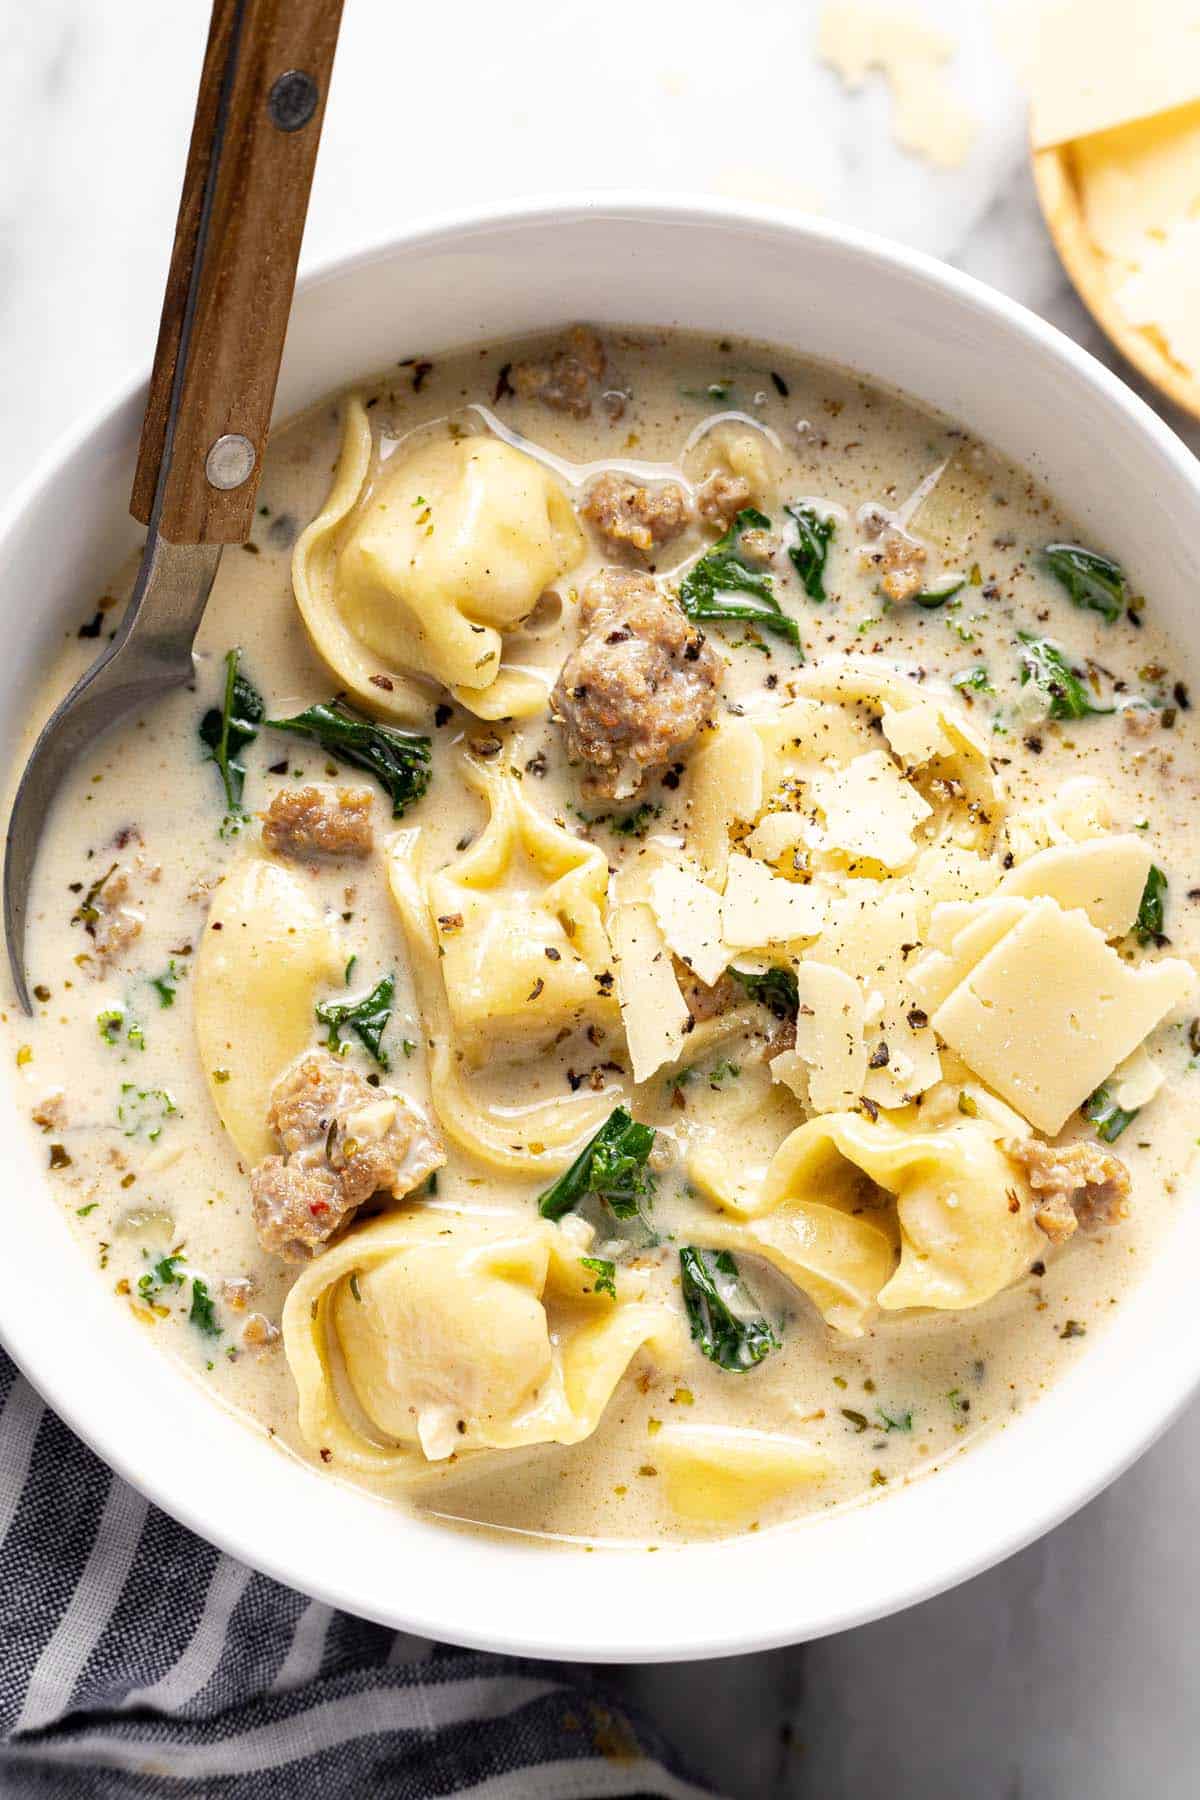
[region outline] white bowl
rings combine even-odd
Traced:
[[[1182,1208],[1177,1228],[1112,1326],[1045,1398],[938,1474],[879,1500],[782,1531],[675,1551],[553,1549],[512,1536],[465,1535],[384,1505],[292,1461],[225,1411],[146,1341],[75,1246],[37,1159],[7,1118],[6,1241],[0,1263],[0,1337],[48,1402],[106,1461],[179,1520],[249,1564],[341,1607],[413,1632],[501,1651],[590,1660],[697,1658],[800,1641],[887,1614],[983,1570],[1064,1518],[1122,1471],[1178,1413],[1200,1379],[1200,1327],[1193,1287],[1200,1250],[1200,1208]],[[585,201],[547,202],[414,227],[386,247],[338,263],[306,281],[296,298],[278,400],[282,416],[390,360],[573,321],[674,325],[753,336],[853,367],[953,414],[1047,483],[1088,532],[1127,562],[1186,652],[1197,646],[1193,548],[1200,539],[1200,465],[1143,402],[1084,351],[1011,301],[927,258],[841,227],[757,209],[602,195]],[[10,746],[63,628],[137,538],[125,512],[144,392],[139,386],[68,437],[17,494],[0,524],[0,616],[7,648],[0,674],[0,725]]]

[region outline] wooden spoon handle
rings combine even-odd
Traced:
[[[175,544],[244,542],[250,532],[343,0],[214,0],[132,496],[131,513]]]

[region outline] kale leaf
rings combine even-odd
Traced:
[[[704,1355],[727,1372],[746,1372],[779,1346],[780,1341],[742,1283],[737,1264],[730,1252],[686,1246],[680,1249],[680,1269],[683,1295],[690,1322],[692,1337]]]
[[[208,758],[217,765],[223,783],[227,809],[225,828],[236,828],[236,822],[246,816],[242,802],[246,770],[240,754],[258,736],[258,727],[264,718],[265,706],[261,695],[240,670],[242,650],[237,646],[227,652],[225,658],[225,678],[222,706],[205,711],[198,728],[200,738],[208,753]]]
[[[778,967],[756,972],[742,970],[732,966],[726,972],[743,987],[751,999],[767,1007],[777,1018],[784,1020],[796,1018],[798,1010],[798,989],[797,978],[793,970]]]
[[[222,1336],[222,1329],[216,1319],[214,1303],[208,1291],[207,1285],[200,1277],[193,1277],[189,1322],[200,1330],[203,1335],[214,1337]]]
[[[770,530],[770,520],[760,512],[749,507],[739,512],[730,528],[685,576],[679,587],[679,602],[686,616],[694,621],[725,620],[747,620],[788,640],[803,655],[797,622],[783,613],[775,596],[770,574],[751,565],[740,552],[740,539],[745,530]]]
[[[1049,640],[1018,632],[1021,647],[1021,687],[1032,681],[1046,702],[1048,718],[1056,720],[1076,720],[1089,716],[1113,713],[1113,707],[1100,708],[1093,705],[1085,685],[1069,666],[1062,651]]]
[[[1101,1084],[1081,1107],[1082,1116],[1095,1125],[1098,1136],[1105,1142],[1110,1144],[1115,1142],[1136,1117],[1139,1109],[1125,1110],[1119,1107],[1111,1095],[1106,1084]]]
[[[950,574],[937,579],[928,587],[916,593],[912,598],[915,604],[927,610],[935,609],[943,605],[966,585],[967,577],[959,574]]]
[[[1168,889],[1168,878],[1157,865],[1152,865],[1148,872],[1137,914],[1134,927],[1139,943],[1143,945],[1160,942],[1164,938],[1165,902]]]
[[[831,517],[822,517],[809,505],[799,501],[783,508],[797,526],[798,542],[789,548],[788,555],[810,599],[820,603],[827,599],[823,578],[829,545],[835,533],[835,520]]]
[[[654,1180],[645,1166],[655,1140],[655,1129],[634,1121],[625,1107],[617,1107],[563,1174],[538,1197],[540,1216],[558,1221],[589,1194],[596,1194],[616,1219],[629,1219],[641,1214],[641,1200],[653,1196]]]
[[[376,778],[392,800],[392,817],[399,818],[424,795],[431,777],[431,738],[372,721],[355,714],[337,697],[328,703],[315,703],[291,718],[266,720],[267,727],[315,740],[328,755],[350,766],[364,770]]]
[[[1071,543],[1053,543],[1044,547],[1041,553],[1042,565],[1063,585],[1075,606],[1100,612],[1110,624],[1119,618],[1128,601],[1126,578],[1120,565],[1103,555]]]
[[[390,973],[383,977],[369,994],[343,1002],[317,1002],[315,1009],[318,1020],[329,1027],[327,1047],[336,1054],[343,1049],[341,1034],[344,1030],[352,1031],[383,1070],[390,1070],[390,1058],[382,1046],[382,1039],[392,1012],[396,977]]]

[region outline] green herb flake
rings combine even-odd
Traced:
[[[176,1114],[178,1110],[175,1100],[166,1089],[140,1089],[133,1083],[122,1083],[118,1108],[118,1122],[126,1138],[138,1137],[152,1143],[159,1138],[168,1117]]]
[[[76,1209],[76,1216],[82,1218],[87,1217],[96,1210],[99,1204],[98,1202],[92,1202]]]
[[[406,731],[358,716],[338,698],[326,703],[316,703],[291,718],[266,720],[268,728],[315,740],[327,754],[336,760],[371,774],[382,786],[392,802],[392,818],[399,818],[426,793],[431,777],[431,738]]]
[[[148,1306],[157,1303],[159,1295],[173,1287],[181,1287],[185,1278],[179,1271],[179,1264],[185,1260],[181,1251],[160,1258],[154,1265],[152,1269],[141,1276],[137,1284],[138,1297]]]
[[[362,1304],[362,1297],[358,1277],[357,1269],[351,1273],[348,1284],[350,1292],[357,1303]]]
[[[913,596],[913,602],[924,609],[929,610],[939,608],[960,591],[967,583],[967,577],[959,573],[952,573],[939,578]]]
[[[970,691],[986,695],[994,695],[996,690],[991,682],[989,673],[985,665],[978,665],[971,669],[959,672],[951,677],[951,685],[960,691]]]
[[[732,966],[726,972],[744,988],[750,999],[763,1005],[781,1020],[794,1019],[798,1012],[798,985],[795,971],[775,966],[764,971],[748,971]]]
[[[885,1431],[889,1433],[894,1432],[911,1433],[913,1426],[913,1414],[911,1409],[899,1410],[891,1410],[881,1407],[877,1411],[877,1416]]]
[[[558,1221],[588,1195],[595,1193],[616,1219],[628,1219],[640,1215],[642,1200],[651,1200],[655,1181],[646,1166],[656,1136],[654,1129],[634,1121],[624,1106],[615,1109],[568,1169],[537,1199],[540,1216]]]
[[[829,546],[835,534],[836,526],[833,516],[822,517],[811,505],[804,502],[796,502],[785,506],[784,510],[795,523],[797,530],[797,542],[788,548],[788,556],[799,577],[809,598],[819,604],[827,599],[823,581]]]
[[[866,1415],[859,1410],[848,1408],[840,1408],[841,1415],[853,1426],[856,1433],[860,1435],[870,1429],[870,1422]]]
[[[205,1282],[200,1277],[193,1277],[189,1321],[194,1326],[205,1336],[218,1337],[222,1334],[222,1328],[217,1321],[214,1302],[210,1296]]]
[[[1139,944],[1159,943],[1164,939],[1165,903],[1169,883],[1166,874],[1156,865],[1152,865],[1147,876],[1134,926]]]
[[[1111,714],[1115,708],[1093,706],[1087,687],[1070,667],[1061,649],[1049,640],[1019,632],[1021,668],[1020,683],[1022,688],[1032,682],[1046,702],[1046,717],[1055,720],[1076,720],[1091,716]]]
[[[370,993],[357,999],[343,1002],[317,1002],[315,1009],[317,1019],[328,1027],[327,1046],[334,1053],[344,1054],[341,1033],[347,1030],[352,1031],[383,1070],[390,1070],[389,1054],[382,1048],[382,1039],[392,1012],[396,977],[390,973],[383,977]]]
[[[798,624],[783,612],[774,594],[771,574],[754,566],[739,552],[740,539],[746,530],[770,530],[770,519],[754,508],[740,510],[730,528],[685,576],[679,587],[679,602],[686,616],[693,621],[748,620],[789,641],[804,659]]]
[[[216,764],[223,784],[227,813],[221,829],[222,836],[234,835],[246,816],[243,799],[246,770],[241,757],[244,750],[256,737],[265,712],[262,696],[240,671],[242,652],[240,646],[227,651],[225,658],[225,677],[222,704],[205,712],[197,729],[209,759]]]
[[[581,1265],[594,1275],[594,1291],[598,1294],[606,1294],[615,1301],[617,1297],[615,1278],[615,1263],[611,1260],[589,1257],[580,1258]]]
[[[186,973],[171,959],[164,975],[150,978],[150,985],[158,994],[160,1006],[166,1008],[174,1005],[179,980]]]
[[[1108,557],[1075,544],[1055,543],[1044,547],[1040,556],[1044,568],[1058,580],[1077,607],[1097,611],[1111,624],[1120,617],[1128,602],[1126,576],[1118,563]]]
[[[120,1009],[113,1008],[103,1011],[97,1015],[97,1024],[100,1036],[107,1044],[115,1046],[120,1041],[121,1029],[125,1021],[125,1013]]]
[[[742,1282],[736,1261],[730,1252],[686,1246],[679,1251],[682,1289],[693,1338],[703,1354],[725,1372],[747,1372],[780,1346],[780,1341]]]

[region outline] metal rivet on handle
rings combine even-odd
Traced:
[[[230,490],[242,486],[254,470],[256,459],[255,447],[248,438],[240,434],[225,434],[214,441],[207,454],[205,466],[206,475],[210,485],[221,490]]]
[[[270,91],[267,104],[271,119],[280,130],[291,132],[300,129],[312,118],[317,106],[319,95],[317,85],[311,76],[301,70],[289,70],[278,77]]]

